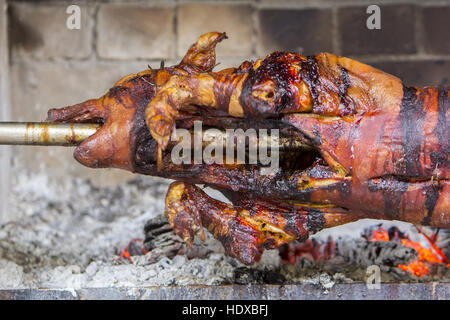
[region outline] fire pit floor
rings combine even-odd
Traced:
[[[239,285],[217,286],[162,287],[128,288],[91,288],[72,290],[32,289],[12,290],[0,290],[0,299],[64,299],[68,300],[87,299],[112,299],[116,300],[143,299],[191,300],[200,299],[223,300],[227,299],[246,300],[272,300],[287,299],[294,300],[298,299],[307,300],[351,300],[356,299],[379,300],[393,299],[414,300],[418,299],[437,300],[446,300],[450,298],[450,283],[435,283],[397,284],[381,284],[380,289],[368,289],[366,285],[361,283],[349,284],[337,284],[330,289],[325,291],[319,286],[311,284],[289,285],[255,285],[247,286]]]

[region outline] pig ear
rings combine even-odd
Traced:
[[[215,48],[217,43],[227,38],[225,33],[214,32],[210,32],[203,35],[198,39],[196,43],[192,45],[182,60],[181,64],[185,64],[189,65],[194,66],[205,72],[210,71],[214,68],[216,61],[216,57]]]
[[[92,99],[79,104],[62,108],[56,109],[49,109],[46,121],[49,122],[68,122],[72,123],[89,122],[95,122],[104,121],[106,116],[106,110],[103,104],[101,99]]]

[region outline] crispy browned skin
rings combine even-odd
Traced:
[[[117,167],[134,172],[171,178],[180,181],[172,184],[166,197],[166,216],[175,230],[186,242],[191,243],[195,234],[202,236],[204,227],[220,240],[229,254],[248,264],[258,260],[264,248],[273,248],[295,239],[305,239],[315,231],[364,218],[398,220],[450,229],[448,149],[448,130],[449,88],[417,88],[404,86],[399,79],[359,62],[325,53],[312,57],[276,52],[261,60],[243,63],[240,67],[211,72],[215,64],[215,45],[226,36],[221,33],[208,33],[200,38],[190,49],[179,65],[130,75],[122,79],[103,97],[70,107],[50,110],[48,120],[56,122],[103,122],[103,128],[75,149],[74,156],[79,162],[90,167]],[[284,157],[292,157],[297,166],[283,164],[275,174],[262,174],[258,165],[174,164],[170,161],[170,134],[175,127],[191,128],[194,119],[201,119],[205,125],[221,128],[279,128],[282,135],[296,136],[315,150]],[[196,187],[195,183],[205,183],[224,192],[234,205],[212,199]]]

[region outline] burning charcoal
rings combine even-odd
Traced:
[[[253,268],[243,267],[239,267],[234,270],[233,277],[233,282],[237,284],[263,284],[261,283],[270,284],[281,284],[286,283],[286,279],[280,272],[280,270],[273,270],[267,269],[261,270]]]
[[[417,256],[414,260],[410,260],[406,264],[400,263],[396,263],[392,265],[400,269],[408,272],[412,275],[417,277],[428,276],[435,274],[437,268],[436,264],[442,264],[448,268],[450,265],[445,255],[436,244],[438,236],[439,229],[432,230],[432,236],[428,236],[422,228],[416,227],[419,234],[423,242],[410,240],[409,236],[393,225],[387,232],[380,224],[377,229],[370,228],[370,230],[365,232],[369,234],[368,239],[369,241],[379,243],[379,242],[384,243],[388,242],[401,244],[403,247],[413,249]],[[400,252],[396,252],[396,256],[401,257],[404,255]]]
[[[144,231],[145,235],[144,245],[147,250],[151,250],[155,248],[155,244],[154,240],[159,236],[163,234],[170,233],[174,234],[173,230],[169,224],[168,225],[167,219],[162,215],[160,215],[148,221],[144,227]]]
[[[147,253],[147,250],[143,248],[143,240],[141,239],[136,238],[131,240],[127,246],[121,251],[120,256],[121,258],[125,258],[129,260],[130,263],[134,263],[130,256],[136,256],[143,255]]]
[[[250,284],[260,284],[264,283],[264,279],[263,272],[259,270],[251,268],[243,267],[241,267],[234,270],[233,281],[234,283],[239,284],[245,285]]]
[[[379,265],[395,266],[403,263],[407,263],[417,257],[417,252],[410,248],[402,246],[403,245],[393,242],[366,242],[356,241],[356,251],[358,256],[357,263],[362,266]]]
[[[150,259],[154,262],[158,261],[163,256],[171,259],[177,255],[185,255],[188,259],[197,258],[205,258],[210,254],[214,252],[220,252],[220,246],[218,249],[216,244],[210,241],[199,243],[196,242],[190,249],[184,242],[173,230],[163,215],[158,216],[149,220],[144,227],[145,238],[144,245],[145,250],[150,251]],[[208,240],[217,241],[208,235]]]
[[[334,240],[330,235],[325,243],[320,242],[313,238],[302,242],[298,241],[294,241],[290,243],[286,244],[279,248],[279,253],[281,258],[284,262],[288,262],[295,265],[298,261],[298,257],[302,257],[310,260],[317,264],[321,264],[327,261],[335,258],[336,252],[336,245]]]
[[[286,282],[286,281],[285,277],[281,274],[279,270],[265,270],[263,273],[264,282],[268,284],[282,284]]]
[[[406,234],[399,230],[400,229],[395,226],[393,226],[388,229],[388,233],[389,239],[394,241],[398,241],[402,239],[406,239],[408,238]]]
[[[142,240],[140,239],[133,239],[130,243],[127,249],[131,256],[141,255],[145,254],[145,250],[142,247]]]
[[[183,242],[174,232],[163,215],[161,215],[149,220],[146,224],[144,228],[145,239],[144,242],[144,248],[150,252],[149,261],[154,262],[159,261],[163,257],[172,258],[178,254],[182,254],[186,252],[186,246]]]

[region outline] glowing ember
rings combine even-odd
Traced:
[[[143,240],[138,238],[136,238],[131,240],[127,246],[122,250],[120,254],[120,258],[126,258],[131,263],[133,263],[131,256],[146,254],[148,251],[143,248]]]
[[[439,248],[437,248],[433,241],[419,230],[419,234],[427,241],[430,246],[429,248],[425,247],[419,242],[411,241],[407,236],[400,232],[397,228],[393,227],[388,231],[384,229],[380,226],[379,228],[374,230],[368,241],[400,241],[403,245],[414,249],[418,254],[417,260],[411,262],[407,265],[399,264],[397,267],[414,275],[420,277],[428,274],[429,270],[429,264],[436,263],[445,263],[448,268],[450,266],[445,256]]]
[[[389,236],[387,231],[385,230],[380,226],[379,229],[374,230],[373,233],[369,239],[369,241],[389,241]]]
[[[334,258],[336,253],[336,245],[333,238],[329,236],[326,242],[320,242],[315,239],[308,239],[303,242],[292,242],[285,245],[280,248],[280,256],[283,261],[295,265],[297,261],[298,257],[302,257],[315,262],[315,263],[319,264],[323,262]]]
[[[428,274],[429,268],[428,266],[424,265],[425,264],[421,261],[417,261],[419,262],[411,262],[411,263],[407,265],[399,264],[397,267],[407,272],[409,272],[413,274],[418,277]]]

